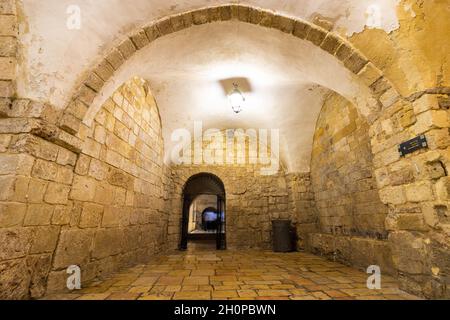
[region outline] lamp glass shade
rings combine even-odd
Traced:
[[[235,113],[240,113],[244,104],[245,100],[245,98],[243,95],[236,86],[235,86],[234,90],[228,96],[230,104],[232,108]]]

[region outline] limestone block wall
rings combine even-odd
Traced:
[[[317,123],[317,128],[314,139],[311,166],[312,181],[319,217],[319,227],[321,232],[339,235],[369,237],[381,239],[386,239],[387,235],[384,224],[388,208],[381,203],[373,173],[372,155],[369,136],[369,125],[358,113],[355,107],[344,98],[336,94],[331,94],[325,102]]]
[[[42,296],[45,292],[47,278],[62,225],[70,217],[69,198],[74,167],[77,160],[76,147],[54,143],[62,141],[58,138],[65,135],[47,123],[55,115],[47,105],[26,100],[15,99],[11,106],[2,105],[0,112],[0,219],[0,235],[2,246],[0,257],[0,299],[20,299]]]
[[[15,0],[1,0],[0,3],[0,103],[7,103],[11,98],[15,96],[15,91],[16,84],[15,84],[17,68],[17,50],[18,44],[17,37],[18,33],[17,26],[17,13]]]
[[[147,259],[165,248],[168,222],[168,213],[164,198],[164,188],[169,182],[163,162],[163,145],[159,113],[154,99],[143,80],[135,78],[123,85],[104,105],[97,115],[93,124],[88,132],[74,170],[66,180],[73,181],[68,194],[70,213],[70,218],[64,222],[56,249],[48,282],[48,291],[60,289],[61,283],[66,276],[67,265],[78,265],[82,268],[84,279],[88,280],[117,269],[125,265],[130,265]]]
[[[374,160],[375,173],[382,201],[389,209],[386,224],[395,267],[398,271],[402,288],[411,292],[429,297],[449,297],[450,269],[450,234],[448,230],[448,186],[449,146],[450,142],[449,125],[450,64],[447,59],[450,47],[445,30],[450,28],[450,10],[446,1],[424,1],[402,0],[399,5],[397,12],[400,24],[399,28],[388,34],[376,29],[367,28],[362,32],[354,35],[348,39],[374,63],[379,67],[385,76],[391,80],[393,86],[400,92],[404,99],[390,99],[390,103],[383,105],[380,111],[380,116],[371,126],[370,135]],[[429,143],[429,148],[401,158],[397,149],[399,144],[424,133]],[[380,84],[377,91],[379,95],[387,94],[388,88]]]
[[[314,139],[311,163],[311,177],[317,211],[317,224],[318,232],[310,235],[311,249],[315,252],[327,255],[344,262],[364,269],[373,264],[381,265],[383,273],[394,273],[390,249],[386,240],[388,234],[385,227],[385,221],[388,211],[387,207],[380,200],[377,186],[373,171],[373,157],[371,149],[369,134],[369,125],[358,113],[355,107],[344,98],[336,94],[331,94],[326,100],[318,120],[317,127]]]
[[[400,101],[387,109],[385,115],[375,122],[371,131],[373,149],[375,153],[374,164],[382,202],[389,206],[389,213],[385,224],[389,232],[389,241],[392,248],[394,262],[404,289],[430,297],[449,297],[449,291],[450,252],[449,192],[449,182],[448,173],[450,160],[449,155],[450,136],[449,132],[450,114],[448,110],[449,99],[448,95],[425,94],[410,101]],[[426,135],[429,147],[401,158],[397,149],[399,143],[422,134]]]
[[[391,32],[387,33],[377,28],[365,28],[362,32],[353,34],[348,40],[382,71],[386,78],[390,80],[402,96],[409,97],[419,92],[430,90],[434,91],[439,88],[450,87],[450,64],[447,59],[450,51],[450,44],[447,40],[447,33],[443,30],[450,30],[450,12],[447,1],[427,1],[403,0],[398,2],[397,15],[399,22],[399,27]]]
[[[286,181],[288,189],[289,199],[289,211],[297,232],[297,249],[310,249],[309,234],[313,233],[317,231],[317,221],[318,217],[314,195],[311,180],[310,173],[288,173],[286,176]]]
[[[24,130],[18,123],[12,129],[5,121],[16,122],[12,119],[1,119],[1,133],[0,187],[1,191],[0,200],[0,236],[1,248],[0,255],[0,299],[21,299],[41,296],[45,291],[46,279],[51,267],[54,252],[63,223],[62,217],[70,218],[69,201],[69,196],[72,173],[76,160],[76,155],[64,148],[55,145],[29,133],[16,133]]]
[[[45,122],[52,114],[45,105],[23,100],[15,100],[12,110],[4,109],[0,121],[0,185],[2,191],[0,197],[0,240],[2,244],[0,255],[0,299],[39,298],[46,292],[64,290],[67,277],[66,268],[71,265],[79,265],[82,271],[82,281],[87,281],[102,274],[114,271],[123,266],[143,261],[164,249],[167,241],[168,213],[168,196],[170,172],[163,164],[163,146],[160,120],[156,104],[146,84],[141,79],[133,79],[120,88],[114,96],[107,101],[78,144],[69,145],[56,138],[65,134]]]
[[[172,167],[173,186],[172,213],[169,228],[169,244],[178,245],[180,240],[182,204],[182,191],[185,184],[190,177],[199,173],[211,173],[219,177],[224,184],[226,193],[226,221],[227,245],[228,249],[239,248],[254,248],[267,249],[271,248],[271,220],[281,218],[291,218],[288,205],[289,199],[286,180],[283,172],[270,176],[260,176],[260,167],[251,165],[225,165],[221,166],[176,166]]]

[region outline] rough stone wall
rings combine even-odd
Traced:
[[[165,248],[168,221],[166,201],[170,174],[163,164],[163,147],[160,119],[154,99],[141,79],[134,79],[120,88],[113,98],[107,101],[89,129],[79,154],[42,138],[44,129],[37,125],[42,119],[10,118],[0,119],[1,144],[0,179],[1,191],[0,208],[0,237],[2,244],[0,255],[0,298],[18,299],[39,297],[44,294],[48,283],[48,291],[64,289],[67,277],[66,270],[69,265],[79,265],[82,271],[82,282],[115,270],[122,266],[142,261]],[[16,110],[34,110],[43,108],[41,104],[17,100]]]
[[[450,10],[448,1],[440,1],[434,0],[430,1],[402,0],[397,7],[397,14],[400,24],[399,28],[389,33],[384,32],[384,30],[367,28],[362,32],[354,35],[347,39],[373,63],[382,70],[383,74],[392,82],[401,95],[408,97],[427,90],[450,86],[450,63],[448,57],[450,50],[450,44],[447,40],[448,36],[446,30],[450,30]]]
[[[61,224],[59,216],[68,215],[67,205],[72,173],[77,156],[66,149],[55,145],[29,133],[22,133],[19,124],[15,124],[13,128],[9,129],[16,121],[12,119],[1,119],[0,178],[0,240],[1,244],[0,257],[0,299],[20,299],[41,296],[44,292],[46,279],[51,266],[53,255],[61,228]],[[51,171],[44,171],[47,164],[51,167]]]
[[[4,103],[15,95],[15,84],[17,64],[17,37],[18,33],[17,26],[17,14],[15,0],[0,0],[0,99],[0,103]]]
[[[390,232],[389,241],[393,251],[393,257],[403,288],[409,291],[429,297],[449,297],[450,245],[449,197],[450,183],[448,176],[450,160],[449,148],[450,142],[449,126],[448,95],[425,95],[411,102],[400,101],[386,110],[384,116],[375,122],[371,131],[373,149],[375,153],[374,162],[382,202],[389,206],[389,214],[386,221],[387,228]],[[401,158],[398,150],[398,144],[423,133],[428,141],[430,147]]]
[[[450,237],[448,215],[449,198],[448,189],[449,147],[450,143],[449,124],[450,65],[448,58],[450,47],[445,30],[450,29],[450,8],[447,1],[422,1],[404,0],[399,3],[398,12],[400,28],[388,34],[376,29],[367,29],[349,39],[352,43],[356,47],[381,69],[384,75],[391,80],[393,86],[406,98],[398,99],[387,93],[389,89],[380,81],[376,82],[376,94],[391,96],[390,102],[383,105],[379,118],[372,120],[370,133],[376,177],[382,202],[389,206],[389,213],[386,223],[395,266],[399,273],[402,289],[431,298],[449,297],[450,257]],[[429,143],[429,148],[401,158],[398,151],[398,144],[424,133]]]
[[[178,245],[180,240],[182,204],[182,191],[185,184],[190,177],[199,173],[211,173],[219,177],[224,184],[226,193],[226,233],[227,245],[228,249],[239,248],[254,248],[267,249],[271,248],[271,220],[281,218],[291,218],[288,206],[288,191],[285,176],[283,172],[270,176],[260,176],[258,166],[245,165],[241,166],[234,165],[222,166],[176,166],[172,167],[173,187],[172,218],[169,228],[169,243]]]
[[[314,139],[311,163],[311,177],[317,211],[317,226],[318,232],[310,234],[310,247],[313,252],[323,254],[348,264],[365,269],[371,265],[379,265],[384,273],[395,274],[392,262],[390,249],[387,240],[387,232],[385,228],[385,221],[387,214],[387,207],[381,202],[373,172],[372,155],[369,134],[369,125],[358,113],[355,107],[346,99],[333,93],[325,100],[323,109],[317,123],[317,127]]]
[[[336,94],[331,94],[325,101],[322,112],[317,123],[317,128],[314,139],[311,163],[311,171],[312,181],[319,218],[319,228],[321,232],[331,234],[349,236],[369,237],[377,239],[387,239],[387,234],[384,224],[388,208],[381,203],[373,173],[372,155],[369,136],[369,125],[358,113],[355,107],[344,98]]]
[[[310,249],[309,238],[309,234],[313,233],[317,231],[317,212],[311,180],[310,173],[290,173],[286,175],[286,180],[288,189],[289,201],[289,211],[297,232],[297,249],[303,250],[306,249]]]
[[[167,228],[167,210],[164,200],[164,186],[168,184],[168,180],[163,163],[163,145],[159,113],[154,99],[143,80],[135,78],[122,86],[104,105],[96,117],[85,140],[81,154],[76,163],[69,195],[70,219],[65,220],[56,249],[49,281],[49,290],[59,289],[63,280],[66,276],[65,271],[68,265],[78,265],[82,268],[84,280],[88,280],[130,264],[144,261],[165,247]]]

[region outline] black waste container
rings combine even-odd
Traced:
[[[292,241],[291,224],[291,220],[273,220],[272,223],[273,248],[273,252],[292,252]]]

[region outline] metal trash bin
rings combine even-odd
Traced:
[[[292,245],[292,241],[291,220],[273,220],[272,223],[273,250],[275,252],[290,252],[293,250]]]

